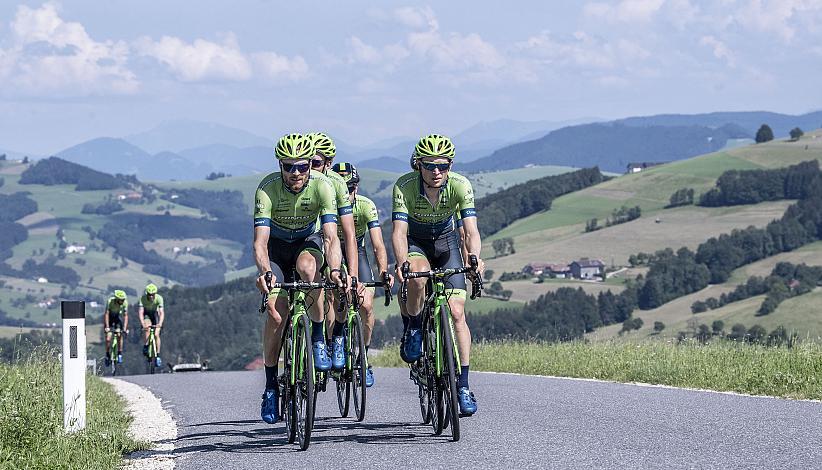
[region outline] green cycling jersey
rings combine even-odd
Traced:
[[[361,246],[365,244],[365,234],[372,228],[379,227],[379,221],[378,212],[375,203],[367,197],[363,196],[357,195],[352,206],[355,229],[355,236],[357,240],[357,244]],[[342,228],[338,226],[338,235],[343,241]]]
[[[254,227],[266,226],[271,228],[271,237],[291,242],[306,238],[320,229],[317,224],[337,223],[337,207],[334,188],[328,178],[319,172],[311,171],[304,187],[298,192],[293,192],[287,188],[280,172],[271,173],[264,178],[258,187],[255,196]]]
[[[454,172],[450,172],[446,182],[439,192],[439,198],[437,203],[432,205],[425,196],[422,179],[419,172],[414,171],[406,174],[399,178],[393,189],[393,209],[392,220],[406,221],[409,225],[409,235],[416,238],[435,239],[454,230],[455,226],[454,214],[458,211],[461,218],[475,217],[474,195],[471,183],[467,178]]]
[[[115,297],[111,296],[107,301],[106,308],[109,312],[111,314],[115,315],[126,314],[128,309],[128,300],[123,300],[123,304],[118,304]]]
[[[145,293],[139,300],[139,305],[144,308],[145,311],[152,312],[156,312],[159,308],[163,308],[163,297],[159,294],[154,294],[154,300],[150,301]]]
[[[322,173],[328,178],[335,190],[337,207],[339,216],[347,215],[352,213],[352,206],[349,200],[347,185],[344,179],[337,173],[333,171],[327,171]]]

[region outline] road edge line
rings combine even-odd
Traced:
[[[663,384],[655,384],[639,382],[624,382],[611,380],[579,377],[573,377],[517,373],[509,372],[485,371],[478,370],[474,373],[489,374],[508,375],[566,380],[573,381],[583,381],[634,386],[652,388],[661,388],[690,391],[729,395],[752,398],[768,399],[797,402],[822,403],[822,400],[816,399],[810,399],[794,398],[764,395],[757,395],[731,391],[725,391],[687,387],[681,387]]]
[[[129,427],[129,432],[135,440],[153,443],[152,449],[137,451],[124,456],[123,468],[130,470],[166,470],[173,469],[175,465],[173,453],[174,447],[173,441],[177,438],[177,426],[169,412],[163,408],[161,400],[146,388],[120,379],[106,377],[102,379],[113,386],[116,392],[126,403],[126,410],[133,420]]]

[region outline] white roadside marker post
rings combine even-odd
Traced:
[[[61,301],[61,308],[63,327],[63,342],[62,355],[63,377],[63,397],[64,431],[68,433],[76,432],[84,429],[86,422],[86,355],[85,318],[85,303],[81,301]]]

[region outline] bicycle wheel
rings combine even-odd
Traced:
[[[418,394],[423,425],[432,423],[434,410],[433,397],[433,372],[430,371],[432,367],[435,348],[435,336],[425,328],[423,330],[423,356],[413,367],[418,368]]]
[[[351,375],[351,384],[355,416],[358,422],[364,421],[365,416],[366,404],[366,392],[365,375],[367,371],[367,359],[364,340],[359,317],[358,315],[353,317],[352,322],[351,335],[351,351],[348,352],[352,362]]]
[[[282,392],[280,397],[281,401],[281,411],[284,420],[287,439],[288,444],[294,443],[296,436],[296,424],[295,401],[294,399],[296,386],[291,384],[291,372],[294,366],[291,357],[293,345],[293,330],[290,324],[286,326],[287,330],[286,335],[281,348],[281,357],[283,361],[283,373],[281,376]]]
[[[336,383],[337,398],[340,414],[343,418],[347,417],[349,413],[351,390],[351,373],[349,365],[352,356],[348,356],[346,363],[346,367],[341,371],[339,373]],[[346,336],[346,341],[348,341],[350,337]]]
[[[156,355],[154,337],[152,332],[149,337],[148,359],[148,363],[147,365],[149,374],[155,374],[156,359]]]
[[[110,371],[112,376],[117,376],[117,360],[116,362],[118,345],[117,343],[116,334],[112,339],[111,343],[111,347],[109,353],[110,362],[111,366],[110,367]]]
[[[444,429],[445,423],[445,408],[442,385],[438,379],[437,372],[437,332],[435,326],[434,320],[428,312],[426,315],[424,334],[424,347],[428,347],[429,351],[425,356],[425,366],[426,380],[428,388],[428,405],[430,409],[431,419],[431,424],[435,435],[440,435]]]
[[[306,316],[302,315],[298,323],[298,333],[294,343],[298,363],[294,365],[297,369],[297,375],[295,395],[296,432],[299,445],[301,450],[306,450],[310,443],[310,438],[314,420],[315,378],[313,356],[310,346],[310,325]]]
[[[443,369],[443,374],[441,378],[442,386],[442,392],[446,413],[445,425],[450,424],[452,431],[452,440],[456,442],[460,439],[459,414],[457,382],[457,369],[456,356],[454,353],[454,342],[451,313],[447,305],[443,305],[440,314],[440,328],[442,337]]]

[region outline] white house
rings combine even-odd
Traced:
[[[63,250],[67,254],[85,254],[86,248],[87,250],[86,246],[82,245],[75,245],[71,244],[73,245],[69,245]]]

